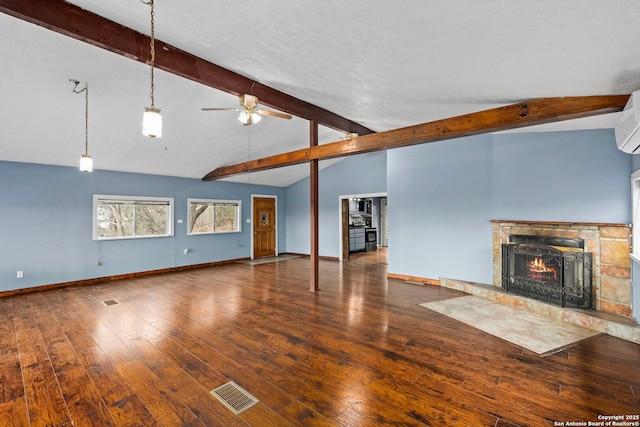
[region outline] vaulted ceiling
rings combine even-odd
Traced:
[[[243,2],[155,0],[156,39],[250,79],[379,132],[542,97],[627,94],[640,88],[640,3],[636,0],[605,2],[599,0],[535,1],[495,0],[487,3],[470,0],[385,2],[379,1],[265,1]],[[164,117],[164,136],[156,140],[141,136],[141,114],[149,102],[149,69],[148,65],[0,12],[0,160],[76,166],[84,148],[84,103],[82,97],[73,93],[69,78],[89,83],[89,151],[98,169],[198,178],[219,167],[302,148],[309,145],[309,121],[298,117],[286,120],[266,116],[260,123],[245,127],[238,122],[237,113],[229,111],[203,112],[201,107],[237,107],[237,96],[158,69],[155,74],[156,102]],[[138,0],[71,0],[72,4],[143,34],[149,34],[149,7]],[[286,186],[308,175],[308,166],[298,165],[229,178],[234,181]],[[530,131],[614,127],[618,113],[524,129]],[[343,132],[320,125],[320,144],[341,140]],[[15,1],[0,0],[1,10]],[[336,160],[321,161],[321,168]]]

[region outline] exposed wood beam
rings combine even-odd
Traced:
[[[315,159],[319,160],[377,151],[480,134],[507,130],[622,111],[629,97],[627,93],[626,95],[617,95],[574,97],[542,98],[510,105],[393,130],[361,136],[348,140],[334,142],[228,166],[218,168],[206,175],[202,180],[213,180],[239,174],[299,164]]]
[[[368,128],[323,109],[231,71],[156,39],[156,66],[160,69],[216,89],[237,95],[250,93],[258,97],[261,103],[308,120],[314,120],[321,124],[340,131],[353,132],[363,135],[373,133]],[[16,17],[89,44],[99,47],[140,62],[147,63],[150,58],[149,36],[123,26],[98,15],[61,0],[0,0],[0,12]],[[146,7],[140,3],[138,7]]]

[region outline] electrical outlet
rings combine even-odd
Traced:
[[[17,278],[20,279],[24,277],[24,275],[23,271],[17,271]]]

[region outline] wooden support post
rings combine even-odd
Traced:
[[[318,167],[319,159],[310,160],[310,246],[310,260],[311,264],[310,269],[310,292],[317,292],[319,289],[319,276],[318,269],[319,265],[318,256],[318,251],[319,221],[318,217],[319,211],[318,207],[319,203],[318,178]],[[314,147],[318,145],[318,121],[310,120],[310,147]]]

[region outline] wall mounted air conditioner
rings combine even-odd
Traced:
[[[622,113],[622,115],[618,123],[615,127],[615,137],[618,149],[624,152],[632,154],[640,152],[640,91],[634,91],[631,95]]]

